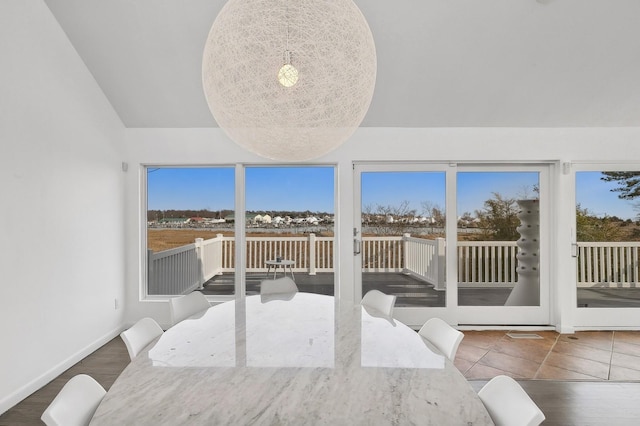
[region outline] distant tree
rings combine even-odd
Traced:
[[[444,210],[440,206],[429,201],[423,201],[421,204],[422,210],[422,214],[432,219],[432,225],[436,227],[445,227],[445,215]]]
[[[406,200],[396,206],[388,205],[376,205],[374,209],[372,206],[368,205],[363,208],[363,225],[367,226],[371,232],[377,235],[401,235],[409,231],[410,227],[409,219],[414,218],[416,214],[416,209],[410,209],[410,202]]]
[[[599,242],[608,241],[620,241],[622,237],[622,229],[620,225],[621,220],[615,220],[614,218],[606,216],[602,218],[597,217],[590,213],[587,208],[582,208],[579,203],[576,207],[576,235],[577,241]]]
[[[465,212],[459,217],[458,222],[458,227],[460,228],[475,227],[474,223],[476,223],[474,216],[469,212]]]
[[[517,195],[519,200],[520,199],[539,199],[539,184],[535,184],[531,186],[527,185],[523,185]],[[534,195],[531,194],[532,191]]]
[[[640,172],[623,172],[615,171],[613,172],[602,172],[601,180],[609,182],[618,182],[619,187],[612,189],[611,191],[620,193],[617,195],[621,199],[631,200],[640,197]]]
[[[521,222],[517,216],[519,210],[515,198],[507,198],[498,193],[494,192],[492,199],[484,201],[484,209],[475,211],[476,216],[479,220],[479,228],[483,230],[478,236],[478,240],[511,241],[515,241],[520,237],[517,228]]]

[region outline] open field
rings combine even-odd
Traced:
[[[233,231],[186,229],[147,229],[147,243],[148,249],[157,252],[194,243],[196,238],[210,239],[215,238],[218,234],[222,234],[226,236],[234,236]]]
[[[234,232],[228,228],[224,229],[202,229],[192,228],[170,229],[148,228],[147,233],[148,243],[147,241],[148,249],[157,252],[194,243],[196,238],[210,239],[215,237],[219,234],[226,236],[233,236]],[[303,228],[248,228],[246,235],[248,237],[299,237],[303,235],[307,235],[312,232],[319,237],[328,237],[333,236],[333,232],[321,227],[313,229],[307,227]],[[445,236],[438,232],[420,234],[414,229],[411,235],[418,238],[433,239]],[[472,233],[460,233],[458,239],[463,240],[471,239]],[[375,233],[363,231],[363,236],[368,237],[378,236]],[[398,233],[383,233],[382,236],[395,236],[402,235],[402,232]]]
[[[185,229],[147,229],[147,236],[148,240],[147,244],[149,249],[157,252],[194,243],[196,238],[210,239],[215,237],[219,234],[226,236],[233,236],[234,232],[227,229],[223,230]],[[272,230],[261,229],[259,230],[248,230],[246,234],[249,237],[300,237],[302,234],[298,232],[292,232],[289,230]],[[332,233],[322,232],[317,232],[316,236],[332,236]]]

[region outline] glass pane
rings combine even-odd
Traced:
[[[263,280],[289,276],[293,278],[300,291],[330,295],[334,295],[334,171],[333,167],[247,167],[245,177],[246,196],[246,294],[260,294],[260,285]]]
[[[459,172],[457,178],[458,238],[458,305],[463,306],[540,306],[539,256],[539,176],[538,172]]]
[[[205,294],[234,295],[234,261],[233,257],[234,231],[234,169],[229,167],[176,168],[166,167],[148,168],[147,169],[147,221],[148,295],[174,295],[185,294],[198,289]]]
[[[578,307],[590,308],[597,307],[640,307],[640,263],[639,259],[640,239],[640,225],[638,221],[640,189],[640,172],[615,172],[585,171],[576,173],[576,211],[577,299]]]
[[[362,295],[373,288],[388,294],[396,295],[396,306],[445,307],[446,294],[445,275],[445,172],[363,172],[361,176],[362,218]]]

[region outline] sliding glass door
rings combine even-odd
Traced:
[[[460,165],[458,169],[456,179],[457,218],[457,288],[460,324],[543,325],[549,324],[549,240],[547,236],[549,232],[549,177],[548,166],[526,165],[509,166],[503,165]]]
[[[574,253],[577,261],[577,307],[582,308],[613,308],[640,307],[640,257],[640,227],[638,221],[640,210],[636,199],[640,198],[638,190],[640,172],[624,170],[616,171],[607,170],[591,171],[582,170],[575,173],[576,193],[576,225]]]
[[[356,295],[361,295],[374,288],[395,296],[397,317],[411,324],[417,324],[431,316],[445,317],[449,322],[463,324],[530,325],[549,325],[549,262],[548,165],[526,165],[515,166],[493,165],[419,164],[379,165],[356,165],[354,179],[357,194],[354,239],[354,257],[356,264]]]
[[[425,310],[443,311],[447,304],[447,294],[450,289],[447,285],[446,262],[447,209],[446,200],[447,188],[445,165],[358,165],[355,169],[356,214],[354,225],[354,247],[356,294],[363,295],[374,289],[396,296],[396,313],[409,316],[403,319],[409,323],[416,323],[415,314],[425,316]]]

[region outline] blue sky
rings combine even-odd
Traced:
[[[362,201],[363,207],[369,205],[374,210],[377,205],[398,205],[404,201],[409,201],[409,208],[414,209],[419,213],[423,213],[423,203],[438,207],[444,211],[445,203],[445,172],[390,172],[378,173],[365,173],[362,178]],[[538,173],[524,173],[462,172],[457,175],[458,185],[458,215],[468,212],[473,214],[475,210],[483,209],[484,201],[493,197],[492,192],[500,193],[504,198],[535,198],[534,187],[538,182]]]
[[[246,169],[245,180],[246,192],[245,196],[246,210],[251,211],[305,211],[334,213],[334,167],[250,167]]]
[[[246,209],[252,211],[289,210],[293,211],[334,212],[334,169],[330,167],[247,167],[246,172]],[[234,205],[234,167],[218,168],[150,168],[148,175],[148,209],[153,210],[185,209],[232,210]],[[369,172],[362,175],[362,205],[375,209],[377,205],[396,206],[406,200],[410,208],[422,214],[424,202],[445,210],[445,172]],[[458,176],[458,215],[482,209],[484,201],[493,197],[492,192],[497,192],[507,198],[535,198],[534,187],[538,182],[538,174],[533,172],[460,172]],[[623,218],[635,218],[637,214],[633,207],[635,203],[618,199],[617,194],[609,190],[617,184],[601,181],[601,172],[577,172],[577,202],[593,214],[601,216],[606,214]]]
[[[205,209],[213,211],[225,209],[233,210],[234,202],[234,168],[148,168],[147,179],[148,210],[186,210],[190,209],[197,210]]]
[[[245,181],[246,185],[246,209],[250,211],[267,211],[280,210],[324,212],[334,213],[334,169],[329,167],[250,167],[246,169]],[[206,209],[214,211],[226,209],[234,210],[234,188],[235,172],[233,167],[219,168],[150,168],[148,175],[148,210],[191,209],[195,210]]]
[[[581,208],[587,208],[590,214],[601,217],[606,215],[611,216],[617,216],[623,219],[635,219],[639,213],[634,207],[640,200],[631,201],[618,199],[618,192],[613,192],[610,190],[619,186],[614,182],[605,182],[600,179],[602,175],[600,172],[576,172],[577,177],[576,192],[576,202],[580,204]]]

